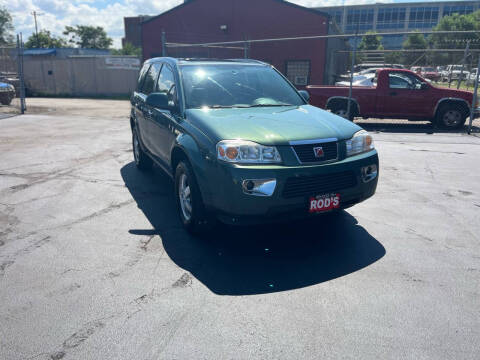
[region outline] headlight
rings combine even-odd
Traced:
[[[365,130],[361,130],[354,134],[352,138],[346,141],[347,151],[347,156],[351,156],[366,152],[375,149],[372,136]]]
[[[275,146],[264,146],[250,141],[238,140],[225,140],[219,142],[216,147],[217,151],[217,159],[227,162],[234,163],[281,163],[281,157]]]

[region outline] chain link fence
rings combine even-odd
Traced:
[[[23,113],[26,109],[23,70],[23,47],[20,35],[17,38],[17,46],[1,47],[0,50],[0,118],[3,118]]]
[[[350,85],[350,97],[352,88],[358,86],[375,86],[375,72],[377,68],[392,67],[399,67],[412,70],[434,86],[469,91],[478,94],[478,71],[480,52],[480,41],[474,38],[480,35],[477,31],[432,31],[422,34],[428,40],[430,34],[437,38],[437,46],[428,43],[428,48],[381,50],[361,50],[357,48],[364,36],[382,36],[401,35],[406,38],[409,34],[419,34],[410,30],[409,32],[354,34],[334,34],[311,36],[262,39],[251,39],[223,42],[201,42],[181,43],[167,33],[162,34],[162,53],[155,56],[221,58],[249,58],[264,61],[273,65],[285,75],[297,88],[302,89],[307,85]],[[292,58],[302,59],[280,63],[271,60],[268,55],[277,52],[281,44],[296,44],[307,40],[326,40],[322,79],[320,83],[314,73],[316,63],[305,54],[293,54]],[[354,121],[383,129],[404,131],[409,128],[424,131],[435,129],[435,121],[423,121],[411,122],[405,119],[368,119],[357,117]],[[459,131],[480,132],[480,121],[467,117],[466,126]],[[470,111],[474,111],[476,100],[475,98]]]

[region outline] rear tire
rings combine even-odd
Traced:
[[[175,170],[175,195],[179,216],[182,223],[188,232],[195,235],[198,235],[206,233],[212,230],[216,223],[215,219],[205,208],[196,179],[190,164],[186,161],[180,161]]]
[[[13,98],[5,98],[7,99],[3,99],[0,101],[2,105],[7,105],[7,106],[11,104]]]
[[[149,156],[143,151],[137,131],[135,126],[132,130],[132,144],[135,164],[138,169],[144,171],[151,169],[153,165],[153,162]]]
[[[437,113],[436,118],[436,122],[439,127],[443,129],[450,130],[462,128],[465,123],[468,114],[464,106],[455,104],[447,104],[441,106]]]

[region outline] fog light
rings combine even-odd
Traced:
[[[361,174],[363,182],[368,182],[376,178],[378,173],[377,167],[374,163],[373,165],[366,166],[361,168]]]
[[[263,196],[271,196],[275,190],[276,184],[276,179],[249,179],[242,181],[242,186],[243,192],[250,195]]]

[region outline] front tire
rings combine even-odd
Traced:
[[[437,125],[441,128],[448,130],[452,130],[462,128],[466,121],[467,113],[463,107],[459,105],[449,104],[450,105],[445,105],[440,108],[437,114],[436,119]]]
[[[180,219],[187,231],[196,235],[210,231],[215,226],[215,221],[211,215],[207,213],[201,195],[196,179],[189,163],[185,161],[181,161],[176,167],[175,176],[175,196]]]
[[[135,126],[132,130],[132,142],[133,152],[135,164],[137,168],[143,171],[151,169],[153,165],[153,162],[149,156],[143,151],[137,131]]]

